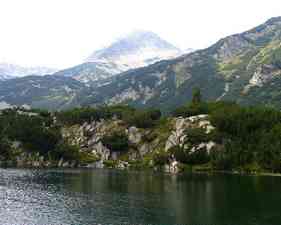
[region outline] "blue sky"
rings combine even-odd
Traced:
[[[281,2],[276,0],[231,0],[227,1],[222,0],[132,0],[25,0],[0,0],[0,61],[4,61],[24,65],[40,65],[61,68],[81,63],[91,52],[107,44],[118,37],[135,29],[150,30],[158,34],[163,38],[181,48],[193,48],[198,49],[207,47],[219,39],[228,35],[244,31],[257,25],[274,16],[281,16]]]

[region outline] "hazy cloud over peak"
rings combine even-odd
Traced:
[[[244,31],[257,25],[272,17],[281,15],[281,2],[274,0],[249,1],[241,0],[231,1],[215,0],[211,1],[195,0],[184,1],[180,0],[144,0],[140,1],[124,0],[119,1],[113,0],[30,0],[11,0],[7,1],[0,1],[0,27],[1,31],[0,42],[0,61],[6,61],[23,65],[39,65],[55,67],[65,67],[79,63],[94,50],[108,44],[111,40],[115,40],[124,33],[137,29],[151,30],[175,45],[183,49],[190,48],[197,49],[207,47],[218,39],[231,34]]]

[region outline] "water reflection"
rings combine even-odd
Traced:
[[[279,207],[280,198],[281,178],[277,177],[248,177],[224,175],[205,175],[191,174],[178,176],[151,172],[142,172],[106,170],[14,170],[0,170],[0,225],[17,224],[43,225],[70,224],[80,225],[97,224],[202,224],[207,225],[215,224],[219,225],[226,224],[280,224],[281,218]]]

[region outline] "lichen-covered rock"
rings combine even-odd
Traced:
[[[142,157],[151,151],[150,145],[148,143],[144,143],[139,149],[139,153],[141,157]]]
[[[139,144],[142,138],[142,134],[140,133],[138,128],[134,127],[130,127],[127,132],[128,134],[128,138],[131,143],[135,144]]]
[[[176,161],[174,160],[172,161],[168,164],[164,165],[164,172],[176,174],[180,172],[179,165],[180,164]]]
[[[124,161],[118,161],[118,163],[116,167],[116,168],[121,169],[125,169],[129,167],[129,163]]]
[[[182,147],[185,141],[186,137],[187,137],[185,133],[186,129],[191,128],[202,128],[205,130],[206,134],[210,133],[213,129],[215,129],[211,124],[209,120],[207,120],[208,116],[209,115],[197,115],[199,116],[194,116],[186,118],[179,117],[174,119],[174,128],[171,133],[166,142],[165,149],[165,151],[167,151],[173,147],[178,146]]]
[[[250,85],[255,86],[262,87],[263,85],[264,84],[271,80],[275,75],[280,75],[281,73],[280,69],[275,67],[276,66],[270,65],[263,65],[259,67],[258,67],[253,76],[250,80],[249,83]]]
[[[100,156],[100,160],[105,161],[103,160],[108,160],[110,156],[111,153],[110,150],[103,145],[102,142],[98,142],[96,145],[92,146],[92,153],[93,153]]]
[[[62,157],[59,161],[57,166],[60,167],[62,167],[64,160],[63,162],[63,158]]]

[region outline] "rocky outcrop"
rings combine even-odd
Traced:
[[[146,162],[148,166],[153,167],[153,161],[152,157],[155,152],[163,150],[167,152],[174,146],[179,146],[184,148],[187,140],[187,135],[188,129],[198,128],[202,128],[206,134],[209,134],[214,128],[208,119],[208,115],[200,115],[186,118],[172,118],[167,121],[167,125],[170,127],[163,131],[157,130],[157,128],[141,129],[133,126],[127,127],[123,121],[116,119],[96,121],[89,123],[85,123],[80,126],[74,126],[63,129],[63,136],[70,144],[74,144],[80,146],[80,151],[86,151],[96,155],[97,161],[93,163],[89,163],[86,167],[99,168],[103,168],[107,165],[110,165],[120,169],[130,168],[131,165],[138,162]],[[121,132],[127,135],[129,144],[129,149],[126,153],[109,150],[102,142],[104,136],[115,132]],[[193,146],[189,150],[191,154],[200,150],[205,150],[208,154],[217,144],[211,141]],[[180,163],[176,161],[172,155],[168,162],[170,163],[163,167],[164,171],[172,173],[177,173],[180,171],[179,167]],[[64,162],[60,162],[62,167]]]
[[[249,83],[251,86],[255,86],[262,87],[263,85],[264,84],[270,81],[276,75],[281,74],[281,71],[274,66],[272,65],[264,65],[258,68],[257,69],[253,76],[250,80]]]
[[[175,160],[171,160],[168,165],[167,163],[164,167],[164,172],[169,173],[176,174],[180,172],[179,164],[180,163]]]
[[[141,132],[139,132],[139,129],[135,127],[131,127],[127,129],[128,137],[129,141],[134,144],[139,144],[141,142],[142,136]]]
[[[173,147],[178,146],[182,147],[184,143],[187,136],[185,132],[187,129],[192,128],[202,128],[205,130],[206,134],[210,133],[211,131],[215,129],[211,124],[209,120],[208,119],[208,115],[197,115],[199,116],[195,116],[187,118],[175,118],[174,121],[174,129],[166,142],[165,149],[165,151],[167,151]]]

